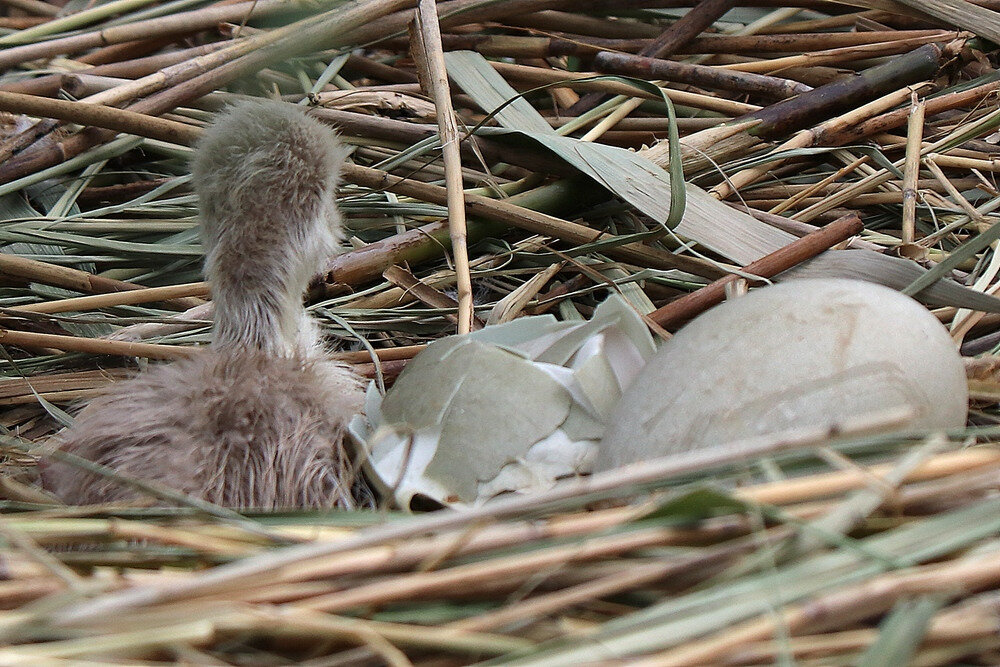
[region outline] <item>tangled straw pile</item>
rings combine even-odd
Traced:
[[[997,171],[1000,5],[994,0],[809,0],[743,3],[731,0],[450,0],[436,4],[409,0],[201,2],[1,0],[0,5],[0,321],[2,414],[0,663],[22,664],[187,662],[193,664],[577,664],[602,660],[635,664],[996,664],[1000,659],[1000,452],[990,445],[998,431],[1000,317],[991,298],[1000,272]],[[721,285],[678,300],[741,267],[768,278],[830,248],[810,270],[830,275],[861,275],[919,296],[949,328],[967,356],[974,405],[969,428],[953,433],[877,435],[898,416],[872,415],[833,434],[806,429],[578,480],[536,496],[506,498],[474,510],[407,516],[391,513],[297,513],[248,517],[176,498],[178,509],[56,507],[34,484],[34,456],[69,416],[62,410],[128,373],[135,359],[176,359],[206,340],[210,317],[187,165],[190,147],[213,112],[238,95],[267,96],[310,105],[356,147],[341,201],[354,247],[331,261],[310,295],[311,308],[359,371],[388,383],[427,341],[454,332],[549,310],[564,319],[587,317],[610,289],[619,290],[663,334],[722,295]]]

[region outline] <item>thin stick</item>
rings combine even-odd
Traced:
[[[0,4],[19,9],[28,13],[39,16],[49,16],[54,17],[61,11],[61,7],[57,5],[39,0],[3,0]]]
[[[12,307],[8,310],[26,312],[50,314],[77,311],[91,310],[108,307],[156,302],[181,297],[201,297],[209,295],[209,288],[206,282],[191,283],[160,287],[140,289],[114,293],[70,298]]]
[[[611,80],[593,79],[601,75],[594,72],[574,72],[533,67],[496,61],[491,61],[490,65],[506,79],[520,82],[532,86],[555,84],[583,90],[591,90],[661,101],[661,95],[636,88],[627,84]],[[711,96],[672,89],[663,89],[663,93],[674,103],[736,116],[753,113],[761,108],[759,106]]]
[[[741,189],[759,180],[768,174],[778,165],[783,164],[786,160],[765,163],[758,166],[745,169],[733,175],[710,190],[710,194],[720,200],[724,199],[737,192]],[[800,148],[804,148],[812,145],[814,137],[812,131],[804,130],[796,133],[789,139],[773,149],[770,153],[775,154]]]
[[[0,273],[49,285],[91,293],[108,293],[144,289],[143,286],[128,282],[111,279],[71,268],[52,264],[10,254],[0,253]],[[202,304],[201,299],[181,298],[170,302],[173,306],[185,309]]]
[[[863,229],[863,223],[855,213],[840,218],[818,230],[807,235],[744,267],[744,272],[765,278],[769,278],[800,263],[857,234]],[[726,285],[738,279],[737,275],[729,275],[660,308],[649,315],[651,320],[666,328],[677,326],[724,299]]]
[[[467,231],[459,133],[451,100],[448,78],[442,50],[440,29],[435,0],[420,0],[415,20],[418,37],[414,42],[425,76],[425,83],[435,104],[438,126],[442,144],[445,172],[449,229],[457,279],[458,313],[458,334],[465,334],[471,332],[473,316],[473,302],[467,242]]]
[[[0,70],[5,70],[30,60],[72,53],[96,47],[159,36],[190,34],[216,26],[220,22],[245,20],[251,17],[264,15],[288,8],[289,4],[283,0],[271,0],[262,2],[249,1],[223,6],[214,6],[82,33],[19,46],[8,47],[0,53]]]
[[[401,288],[418,300],[434,308],[449,309],[458,308],[459,304],[452,298],[424,282],[402,267],[394,265],[385,271],[383,275],[390,283]],[[471,326],[474,331],[483,328],[483,323],[473,316]],[[454,323],[459,323],[459,318],[449,313],[444,316]]]
[[[643,57],[665,59],[672,55],[690,42],[719,18],[735,6],[736,0],[703,0],[670,26],[657,38],[646,45],[638,54]],[[580,115],[595,108],[601,102],[603,95],[596,93],[589,93],[568,111],[572,115]],[[611,52],[599,52],[597,56],[613,54]]]
[[[376,355],[380,361],[386,361],[407,360],[412,358],[425,349],[426,345],[421,344],[417,345],[403,346],[392,348],[383,348],[375,350]],[[348,363],[365,363],[371,361],[371,355],[369,351],[365,350],[336,353],[330,354],[331,358]]]
[[[794,67],[801,67],[840,63],[905,53],[919,46],[944,41],[940,36],[928,36],[894,41],[832,49],[792,56],[757,61],[719,65],[720,69],[725,69],[764,74]],[[953,33],[952,37],[958,38],[958,33]]]
[[[49,118],[85,125],[99,127],[182,145],[190,145],[200,133],[200,129],[186,124],[97,104],[78,102],[0,91],[0,110],[9,112],[26,114],[30,116]]]
[[[53,349],[103,355],[115,355],[168,360],[188,358],[195,353],[194,349],[187,347],[162,345],[80,337],[9,330],[0,328],[0,345],[9,345],[35,349]]]
[[[917,100],[916,93],[912,93],[911,108],[909,117],[904,167],[903,207],[902,228],[902,241],[904,245],[914,243],[916,226],[916,210],[917,184],[920,168],[925,106],[923,102]]]

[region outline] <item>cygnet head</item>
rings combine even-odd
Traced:
[[[256,350],[278,357],[305,352],[317,344],[312,322],[302,312],[301,298],[310,281],[341,241],[341,223],[335,200],[340,168],[347,151],[329,128],[308,116],[303,108],[279,102],[244,102],[221,113],[198,144],[191,171],[199,201],[205,254],[205,275],[211,283],[216,308],[213,344],[217,349]]]

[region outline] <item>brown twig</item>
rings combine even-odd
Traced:
[[[863,228],[863,223],[857,215],[847,215],[833,222],[744,267],[743,273],[766,278],[770,278],[859,233]],[[664,328],[674,328],[724,299],[726,285],[739,279],[737,275],[729,275],[670,303],[649,314],[650,319]]]
[[[665,59],[674,54],[695,38],[719,18],[737,4],[735,0],[703,0],[670,26],[659,36],[641,49],[638,56],[656,59]],[[580,115],[596,107],[602,99],[601,95],[592,93],[586,96],[570,109],[571,114]],[[595,59],[595,66],[600,72],[605,64],[598,64],[597,60],[602,56],[614,56],[609,52],[600,52]]]

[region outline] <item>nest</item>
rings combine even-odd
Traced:
[[[1000,659],[1000,487],[998,334],[996,220],[1000,15],[992,1],[932,0],[770,3],[659,1],[567,3],[561,0],[453,1],[434,3],[382,0],[311,6],[274,0],[204,5],[9,1],[0,15],[0,321],[1,497],[0,663],[405,665],[500,664],[996,664]],[[385,387],[429,341],[532,313],[585,319],[612,290],[630,301],[663,336],[729,293],[823,255],[825,275],[862,276],[916,296],[944,323],[966,356],[972,405],[967,427],[953,432],[872,434],[870,422],[831,430],[801,429],[568,481],[547,492],[502,498],[470,510],[402,514],[384,505],[375,511],[242,514],[168,493],[143,505],[61,507],[36,486],[35,461],[75,407],[148,361],[180,359],[208,340],[210,316],[188,166],[189,150],[214,112],[243,95],[305,104],[355,147],[340,200],[352,239],[316,279],[307,300],[341,359]]]

